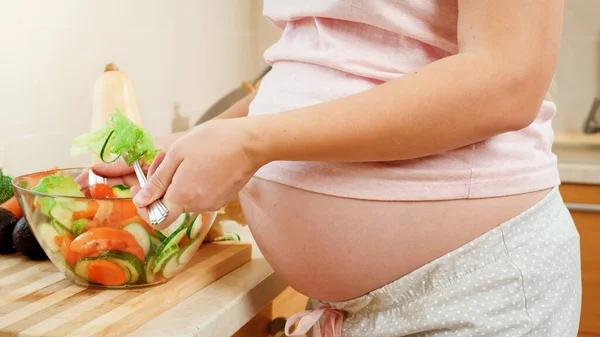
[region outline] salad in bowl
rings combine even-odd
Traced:
[[[164,229],[158,230],[150,226],[138,213],[133,201],[129,186],[106,179],[86,179],[92,174],[89,168],[78,168],[47,171],[20,176],[13,179],[13,187],[17,201],[33,233],[49,259],[73,282],[81,285],[114,288],[145,286],[163,283],[178,274],[191,260],[211,229],[219,212],[193,213],[184,213],[174,222]],[[154,147],[151,137],[144,129],[129,120],[117,110],[103,127],[91,133],[79,136],[74,141],[73,154],[92,153],[104,162],[109,163],[122,159],[128,166],[139,160],[149,165],[158,152]],[[215,240],[239,239],[239,237],[229,235]]]

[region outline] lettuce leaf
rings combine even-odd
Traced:
[[[31,191],[48,194],[76,197],[85,197],[84,193],[81,190],[81,186],[75,182],[73,178],[69,176],[65,176],[60,173],[56,173],[45,177],[40,180],[37,185],[32,188]],[[49,205],[51,209],[51,205]]]
[[[89,151],[100,157],[103,146],[112,131],[112,146],[107,151],[122,157],[128,165],[132,165],[136,160],[147,163],[148,165],[152,163],[158,151],[154,146],[153,140],[150,134],[144,129],[127,118],[118,109],[111,116],[109,120],[99,129],[93,132],[81,135],[77,137],[72,141],[73,145],[71,152],[72,155],[79,155]]]

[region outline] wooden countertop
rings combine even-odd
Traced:
[[[288,287],[274,273],[258,249],[247,227],[236,226],[224,230],[239,232],[243,242],[220,243],[203,245],[186,270],[163,286],[124,290],[107,290],[89,289],[71,284],[49,261],[39,262],[31,261],[19,255],[2,256],[0,267],[0,304],[0,336],[113,336],[198,336],[227,337],[232,335],[254,317]]]
[[[186,337],[230,337],[243,326],[253,318],[268,304],[272,301],[288,287],[275,273],[263,257],[247,227],[240,228],[237,224],[230,227],[225,225],[223,230],[237,232],[245,242],[252,242],[252,260],[209,285],[131,333],[127,337],[169,336]]]

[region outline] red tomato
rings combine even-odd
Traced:
[[[94,198],[115,198],[115,196],[109,185],[101,183],[97,183],[97,184],[90,186],[90,195]]]

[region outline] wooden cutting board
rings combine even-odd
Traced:
[[[203,243],[195,256],[182,272],[166,283],[158,286],[126,290],[108,290],[90,289],[72,284],[50,261],[38,262],[31,261],[17,254],[0,257],[0,336],[79,336],[83,337],[102,336],[123,336],[137,328],[251,259],[251,244],[242,242]]]

